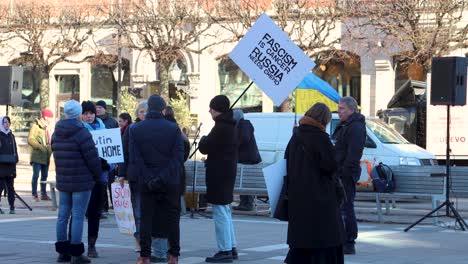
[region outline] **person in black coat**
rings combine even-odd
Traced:
[[[213,263],[218,263],[229,262],[237,257],[236,244],[230,206],[233,200],[233,191],[236,177],[238,154],[238,138],[236,126],[236,122],[233,118],[233,113],[230,109],[230,103],[228,98],[223,95],[218,95],[213,98],[210,103],[210,113],[215,123],[215,125],[208,135],[201,138],[199,144],[199,149],[202,154],[207,154],[206,165],[206,175],[207,197],[208,202],[213,204],[213,219],[215,224],[216,236],[219,251],[212,257],[206,258],[206,262]]]
[[[287,163],[287,187],[289,216],[287,242],[290,248],[286,263],[291,264],[344,264],[344,257],[342,247],[344,236],[343,224],[341,219],[339,202],[336,193],[336,186],[333,179],[337,168],[334,149],[325,128],[331,117],[330,111],[325,104],[317,103],[308,110],[299,122],[300,126],[295,129],[286,149],[285,156]]]
[[[90,132],[86,129],[81,121],[82,108],[79,102],[73,100],[65,102],[64,109],[66,119],[60,121],[56,124],[55,131],[52,137],[51,143],[56,166],[56,178],[57,188],[59,192],[59,207],[56,230],[57,234],[56,250],[59,254],[58,262],[65,262],[70,261],[71,254],[71,263],[89,263],[89,259],[82,255],[84,252],[84,244],[82,243],[83,225],[86,212],[93,187],[102,175],[101,162],[94,141]],[[71,215],[72,217],[70,233],[70,239],[68,241],[67,228]]]
[[[183,164],[184,149],[181,132],[176,123],[171,122],[165,119],[163,113],[167,103],[158,95],[152,95],[148,100],[148,111],[144,121],[139,122],[127,129],[128,133],[128,175],[135,175],[141,194],[141,212],[140,233],[141,249],[140,256],[137,260],[137,264],[150,263],[152,234],[163,233],[169,240],[168,263],[177,264],[180,253],[180,194],[181,176],[179,170]],[[165,183],[156,189],[149,189],[147,184],[151,180],[158,178],[158,174]],[[153,222],[159,217],[158,222],[160,230],[154,230]]]
[[[15,137],[10,129],[11,122],[9,116],[0,116],[0,122],[1,120],[0,129],[0,197],[5,187],[7,189],[8,197],[8,201],[10,208],[9,214],[15,214],[15,208],[14,204],[15,200],[14,179],[16,176],[16,165],[18,162],[17,146],[16,145]],[[3,212],[0,208],[0,213],[3,214]]]
[[[239,144],[238,163],[246,165],[252,165],[260,163],[262,160],[259,152],[254,134],[254,128],[252,124],[249,120],[245,120],[243,111],[240,109],[235,109],[233,112],[234,118],[237,122],[237,126],[239,135]],[[254,195],[240,195],[240,201],[239,205],[233,208],[234,210],[245,211],[249,211],[253,210]]]
[[[356,190],[356,185],[359,179],[361,172],[360,162],[365,144],[366,138],[366,131],[365,118],[362,114],[358,113],[358,106],[356,100],[351,97],[344,97],[339,100],[338,113],[340,122],[333,134],[332,138],[335,142],[336,154],[336,158],[338,165],[337,175],[341,178],[346,191],[346,201],[343,205],[342,210],[342,214],[345,226],[346,234],[346,242],[344,246],[344,250],[345,254],[355,254],[355,241],[358,235],[358,228],[354,208],[354,201]]]

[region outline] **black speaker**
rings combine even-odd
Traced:
[[[464,57],[439,57],[432,59],[431,93],[430,98],[431,105],[466,105],[467,74],[467,59]]]
[[[23,74],[23,68],[16,66],[0,66],[0,105],[9,105],[22,106],[22,96]]]

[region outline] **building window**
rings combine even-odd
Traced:
[[[314,60],[317,64],[316,68],[314,69],[314,73],[335,88],[341,96],[350,96],[356,99],[359,105],[361,102],[361,70],[360,57],[356,54],[344,51],[326,51],[318,54]]]
[[[114,73],[110,67],[106,65],[94,65],[91,69],[91,100],[94,102],[101,100],[105,101],[107,105],[107,112],[115,116],[117,115],[117,100],[118,96],[116,75],[114,77]],[[122,85],[122,89],[127,89],[130,83],[130,79],[129,74],[126,68],[123,73],[121,87]]]
[[[238,98],[251,81],[249,77],[229,58],[227,56],[220,59],[218,63],[218,71],[220,83],[220,94],[226,95],[232,103]],[[263,95],[261,90],[254,83],[236,104],[234,108],[242,108],[246,112],[262,112],[262,99]]]

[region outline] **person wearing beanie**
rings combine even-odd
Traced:
[[[215,227],[218,251],[213,257],[207,257],[205,261],[211,263],[220,263],[231,262],[238,257],[236,246],[236,242],[230,206],[233,200],[233,191],[236,177],[238,154],[238,135],[236,127],[236,122],[233,118],[233,113],[230,109],[230,103],[228,98],[223,95],[218,95],[213,98],[209,104],[210,108],[209,112],[216,123],[208,135],[201,138],[199,144],[199,149],[201,153],[207,155],[206,164],[206,175],[207,197],[208,202],[213,205],[213,218]]]
[[[56,262],[89,263],[89,259],[83,255],[84,251],[84,245],[82,242],[83,228],[86,209],[87,209],[93,187],[102,175],[101,162],[91,134],[84,126],[81,120],[82,107],[76,100],[70,100],[65,103],[64,107],[65,119],[61,120],[56,124],[54,134],[52,135],[51,144],[56,166],[56,185],[59,192],[59,207],[56,230],[57,241],[54,246],[59,255]],[[72,218],[70,230],[68,227],[70,220],[70,214]]]
[[[28,144],[30,148],[31,155],[30,156],[30,163],[32,166],[33,171],[32,180],[32,196],[35,201],[40,201],[37,193],[37,189],[39,174],[41,175],[40,180],[42,182],[47,181],[50,159],[52,152],[50,142],[50,129],[49,127],[53,121],[53,114],[51,110],[47,109],[43,109],[41,112],[41,117],[36,120],[29,131],[28,140]],[[43,200],[50,200],[46,191],[46,184],[41,182],[40,187],[41,194],[40,199]]]
[[[100,100],[96,102],[96,116],[101,119],[104,124],[106,129],[108,129],[119,128],[119,124],[117,120],[113,118],[106,112],[107,108],[107,104],[104,100]],[[106,192],[105,190],[104,195],[104,200],[103,211],[107,214],[110,207],[111,207],[112,203],[112,197],[111,184],[114,182],[116,173],[112,169],[109,173]],[[109,197],[111,202],[109,205]]]
[[[101,165],[102,173],[96,182],[92,190],[90,199],[86,214],[88,218],[88,257],[93,258],[99,257],[98,253],[95,246],[99,233],[99,226],[104,204],[104,199],[106,190],[109,176],[109,172],[112,168],[114,164],[108,164],[107,161],[101,158]],[[96,117],[96,105],[91,101],[83,101],[81,105],[82,107],[82,114],[83,124],[90,132],[98,130],[107,129],[101,119]]]
[[[116,119],[112,118],[106,111],[107,111],[107,105],[105,101],[101,100],[100,100],[96,102],[96,113],[97,117],[101,119],[105,125],[106,128],[109,129],[113,128],[117,128],[120,126],[119,125]]]
[[[168,258],[166,263],[177,264],[180,253],[180,216],[181,176],[180,169],[183,165],[184,149],[181,132],[176,123],[171,122],[165,119],[163,113],[167,103],[158,95],[152,95],[148,100],[148,111],[144,120],[137,123],[127,129],[123,140],[128,143],[126,148],[124,144],[124,153],[128,167],[126,176],[129,181],[138,183],[140,191],[140,197],[141,222],[139,226],[141,247],[140,256],[137,261],[138,264],[151,263],[151,244],[155,234],[160,234],[167,238],[169,243]],[[163,182],[168,183],[159,185],[149,189],[145,182],[151,179],[156,179],[164,176]],[[143,164],[154,164],[148,168]],[[156,220],[158,228],[153,228]],[[157,217],[161,215],[166,217]]]

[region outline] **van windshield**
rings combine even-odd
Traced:
[[[387,125],[387,124],[382,121],[378,119],[366,119],[366,125],[381,142],[385,144],[409,144],[409,142],[402,136],[396,131]]]

